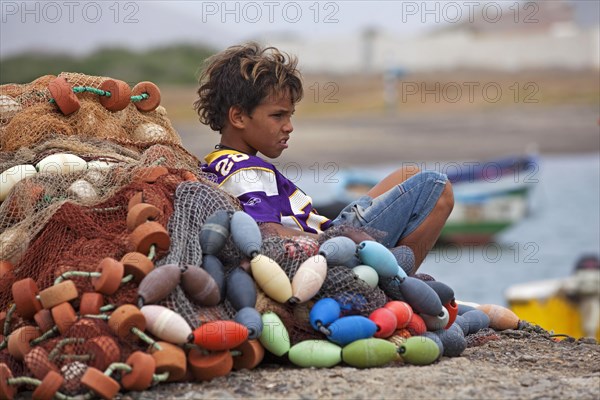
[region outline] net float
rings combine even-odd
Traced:
[[[181,316],[170,309],[159,305],[147,305],[139,309],[146,319],[146,329],[152,334],[161,340],[176,344],[183,344],[188,342],[188,338],[191,334],[192,330],[188,323]]]
[[[30,238],[29,233],[26,227],[16,226],[7,229],[2,233],[0,235],[0,249],[2,249],[2,255],[3,259],[10,262],[14,265],[18,264],[21,259],[28,249]]]
[[[121,351],[118,343],[112,336],[103,335],[87,340],[85,343],[85,351],[92,356],[89,362],[89,366],[99,369],[104,371],[111,364],[120,360],[121,356]]]
[[[457,315],[458,311],[458,307],[454,299],[453,299],[448,302],[448,303],[444,304],[444,309],[445,307],[448,312],[449,316],[449,320],[447,325],[446,325],[445,329],[447,329],[455,322]]]
[[[250,215],[242,211],[235,211],[231,217],[230,225],[230,229],[233,241],[240,251],[249,258],[251,258],[260,253],[262,242],[262,236],[257,223]]]
[[[7,278],[12,275],[12,271],[14,270],[14,267],[12,263],[6,260],[0,260],[0,280]]]
[[[472,334],[484,328],[488,328],[490,323],[490,319],[487,314],[480,310],[476,310],[468,311],[462,315],[468,324],[469,328],[468,334]]]
[[[292,292],[292,296],[289,301],[293,304],[306,302],[316,295],[321,288],[325,280],[327,273],[327,261],[323,255],[315,255],[304,261],[299,267],[291,282]]]
[[[188,335],[187,340],[207,350],[215,351],[228,350],[238,346],[248,339],[248,330],[245,326],[233,321],[225,320],[204,323]]]
[[[227,286],[226,297],[236,311],[246,307],[255,307],[257,296],[256,289],[254,281],[250,275],[241,268],[237,267],[227,277]]]
[[[173,344],[160,341],[156,343],[162,348],[159,350],[153,346],[149,350],[155,362],[155,373],[158,374],[169,373],[167,380],[167,382],[173,382],[182,380],[186,376],[187,368],[187,360],[186,355],[183,349]]]
[[[435,342],[438,347],[439,351],[438,361],[444,354],[444,345],[442,341],[436,332],[427,331],[420,335],[421,336],[426,337],[430,339]]]
[[[49,354],[47,350],[40,346],[35,346],[25,355],[24,359],[24,363],[31,372],[35,378],[42,380],[46,374],[50,371],[54,371],[58,372],[57,366],[52,362],[48,358]]]
[[[255,308],[251,307],[244,307],[239,310],[234,317],[234,321],[244,326],[248,329],[248,338],[252,340],[253,339],[257,339],[261,336],[263,325],[261,315]]]
[[[203,269],[193,265],[186,265],[184,270],[181,274],[181,287],[187,295],[190,300],[199,305],[206,306],[214,306],[220,303],[221,299],[220,290],[217,284],[209,273]]]
[[[367,338],[354,341],[342,348],[342,358],[345,363],[357,368],[381,367],[398,358],[397,348],[393,343],[383,339],[375,338]]]
[[[168,250],[170,245],[170,238],[164,227],[159,222],[146,222],[146,223],[139,225],[129,236],[131,246],[133,251],[139,252],[144,254],[148,254],[151,246],[155,246],[157,250]]]
[[[156,268],[149,273],[140,283],[138,289],[138,296],[140,299],[141,304],[154,304],[166,298],[179,284],[181,280],[181,270],[178,264],[168,264]]]
[[[55,153],[44,158],[36,164],[36,169],[41,173],[51,173],[66,174],[87,170],[87,162],[81,158],[75,155],[66,153]]]
[[[79,179],[72,183],[67,190],[67,194],[75,199],[80,202],[93,202],[98,200],[98,195],[93,185],[88,181],[83,179]]]
[[[316,330],[320,330],[321,327],[327,327],[341,316],[341,309],[339,304],[336,300],[329,298],[323,298],[316,302],[310,311],[309,318],[311,326]]]
[[[401,293],[402,300],[410,304],[413,310],[418,313],[432,315],[437,315],[442,312],[443,306],[437,293],[423,281],[419,279],[411,277],[407,277],[400,281],[394,278],[384,278],[382,281],[382,287],[385,293],[389,295],[393,293]]]
[[[415,268],[415,259],[413,250],[410,247],[403,245],[392,248],[390,248],[390,252],[394,255],[397,263],[400,267],[406,274],[410,275],[414,272]]]
[[[369,315],[369,319],[375,323],[377,327],[377,330],[373,336],[376,338],[386,338],[392,336],[396,330],[397,326],[397,320],[394,312],[386,308],[378,308]]]
[[[379,276],[375,270],[369,266],[365,265],[359,265],[351,269],[358,277],[358,278],[366,282],[369,287],[373,288],[377,287],[379,280]]]
[[[143,191],[137,191],[128,201],[128,210],[129,210],[134,206],[141,203],[145,203],[145,197]]]
[[[444,308],[442,308],[442,312],[437,315],[419,314],[425,323],[427,330],[432,331],[436,331],[442,329],[447,325],[449,320],[449,316],[448,311]]]
[[[306,340],[298,343],[290,348],[288,356],[289,360],[294,364],[301,367],[328,368],[332,367],[338,364],[342,361],[342,348],[339,346],[327,340]]]
[[[257,285],[264,291],[267,296],[280,303],[285,303],[293,296],[292,286],[287,276],[280,266],[272,259],[264,255],[259,254],[250,260],[252,275]]]
[[[136,328],[143,332],[146,328],[146,320],[144,314],[136,307],[130,304],[126,304],[119,307],[113,311],[109,318],[108,323],[109,326],[115,335],[124,340],[135,340],[136,337],[132,330]]]
[[[72,280],[66,280],[42,290],[39,294],[39,298],[43,308],[46,309],[50,309],[56,305],[76,299],[79,297],[79,293],[75,284]]]
[[[436,361],[439,357],[439,347],[432,339],[422,336],[414,336],[407,339],[403,344],[398,347],[398,352],[405,363],[415,365],[429,365]]]
[[[356,255],[357,249],[356,243],[351,239],[345,236],[338,236],[327,240],[319,247],[319,254],[326,258],[328,265],[346,265]]]
[[[394,256],[388,248],[378,242],[372,241],[363,241],[357,246],[358,255],[362,263],[370,266],[377,271],[380,277],[397,277],[401,280],[407,277],[407,275],[402,268],[400,268]]]
[[[90,170],[95,170],[102,171],[107,170],[113,167],[117,163],[101,160],[91,160],[87,162],[87,169]]]
[[[120,386],[118,382],[98,369],[89,366],[81,378],[81,385],[82,385],[93,392],[100,397],[106,400],[109,400],[114,398],[120,390]]]
[[[146,203],[139,203],[141,204],[134,205],[128,212],[126,221],[128,232],[132,232],[135,228],[144,223],[148,221],[156,221],[161,218],[163,213],[156,207],[154,205]]]
[[[45,333],[50,330],[56,325],[54,321],[50,310],[46,309],[42,309],[35,314],[33,318],[41,332]],[[0,326],[4,326],[2,323]]]
[[[74,309],[71,304],[67,302],[63,302],[58,305],[54,306],[51,310],[52,317],[58,329],[61,334],[65,334],[77,321],[78,317]]]
[[[439,281],[424,281],[427,285],[431,287],[437,294],[442,304],[446,304],[455,298],[453,289],[447,285]]]
[[[514,312],[504,307],[498,305],[492,304],[484,304],[477,307],[477,309],[484,312],[488,316],[490,321],[488,326],[494,329],[500,331],[508,329],[518,329],[519,318]]]
[[[7,122],[22,109],[20,103],[14,100],[11,96],[5,95],[0,95],[0,120],[5,120],[2,122],[6,123]]]
[[[218,377],[225,376],[232,370],[234,361],[230,351],[206,352],[197,348],[192,348],[188,354],[188,362],[189,368],[193,376],[196,381],[208,381]]]
[[[413,311],[409,304],[402,301],[398,301],[394,300],[396,301],[391,301],[385,304],[384,307],[390,310],[395,314],[397,323],[397,329],[405,328],[408,324],[413,315]]]
[[[235,347],[233,350],[240,353],[240,354],[233,357],[233,370],[251,369],[255,368],[263,360],[265,351],[264,348],[258,340],[251,340],[249,339],[243,343],[239,346]]]
[[[139,284],[150,272],[154,270],[154,263],[145,255],[141,253],[137,252],[131,252],[125,254],[120,261],[124,267],[124,273],[126,276],[131,275],[133,276],[133,281]]]
[[[454,324],[455,325],[461,328],[462,331],[465,336],[469,334],[469,324],[467,320],[461,315],[457,315]]]
[[[12,189],[16,184],[22,180],[35,175],[37,172],[36,168],[32,165],[26,164],[21,165],[17,165],[7,169],[0,174],[0,202],[4,201],[8,196]]]
[[[61,374],[55,371],[49,371],[48,373],[42,380],[38,387],[33,391],[32,395],[32,399],[52,399],[64,383],[64,379]]]
[[[328,329],[330,333],[327,337],[329,340],[343,347],[344,346],[356,340],[373,337],[377,330],[377,325],[372,321],[364,316],[356,315],[341,317],[329,325]]]
[[[87,292],[82,294],[79,307],[79,313],[81,316],[88,315],[96,315],[100,314],[100,308],[104,306],[104,297],[101,293],[93,292]]]
[[[101,274],[100,277],[93,277],[91,280],[95,291],[107,295],[112,295],[117,291],[121,284],[124,274],[124,265],[120,262],[110,257],[106,257],[99,262],[97,269]]]
[[[35,314],[37,312],[43,308],[41,303],[38,299],[37,296],[39,292],[37,285],[33,279],[29,278],[26,278],[15,282],[12,286],[12,290],[13,300],[16,306],[16,311],[23,319],[31,319]]]
[[[142,123],[132,132],[131,137],[134,141],[150,142],[154,142],[168,140],[171,138],[167,130],[162,126],[158,124],[154,123]]]
[[[259,340],[266,350],[277,356],[282,356],[290,350],[290,339],[287,329],[277,314],[271,312],[267,312],[262,315],[263,326],[263,330]]]
[[[61,112],[66,116],[72,114],[80,109],[81,105],[71,86],[64,77],[57,77],[48,84],[48,88],[53,99]]]
[[[90,318],[81,318],[74,323],[71,329],[67,334],[69,334],[72,332],[76,333],[78,338],[88,339],[100,336],[106,332],[106,325],[104,321],[98,319]]]
[[[124,81],[113,79],[107,79],[100,85],[99,89],[109,93],[110,95],[99,96],[99,100],[100,104],[110,111],[114,112],[123,110],[128,106],[130,102],[131,90],[130,86]]]
[[[413,313],[411,318],[408,324],[406,325],[406,329],[409,331],[412,336],[417,336],[422,334],[426,332],[427,328],[425,323],[421,317],[421,316],[415,313]]]
[[[449,329],[447,330],[441,330],[433,332],[439,337],[443,344],[443,355],[449,357],[457,357],[461,355],[463,351],[467,348],[467,344],[461,329]]]
[[[8,353],[18,361],[23,361],[25,356],[32,348],[31,341],[41,336],[40,330],[36,326],[26,325],[14,330],[8,337],[7,343]]]
[[[219,259],[215,256],[211,255],[203,255],[202,259],[202,263],[201,267],[211,276],[217,285],[219,289],[221,299],[225,298],[226,293],[225,274],[223,265]]]
[[[156,362],[151,355],[141,351],[134,351],[127,359],[125,363],[131,367],[131,371],[127,372],[122,372],[121,380],[121,384],[125,390],[138,391],[143,391],[150,387],[153,381],[153,375],[155,371]]]
[[[134,101],[134,104],[139,111],[146,112],[154,111],[160,104],[161,98],[161,94],[159,88],[153,83],[148,81],[144,81],[139,83],[134,86],[131,92],[131,96],[135,96],[148,95],[138,101]]]
[[[230,221],[231,217],[229,212],[224,210],[218,210],[207,218],[200,230],[199,241],[203,254],[214,255],[218,254],[226,244],[230,231]]]
[[[4,363],[0,363],[0,398],[5,399],[12,400],[17,392],[17,388],[9,384],[9,379],[13,379],[12,373],[9,367]]]
[[[138,180],[143,182],[152,184],[156,182],[160,178],[164,176],[169,174],[169,170],[165,167],[161,165],[153,165],[155,166],[143,167],[137,170],[134,175],[134,180]]]
[[[469,311],[476,310],[476,305],[464,304],[466,303],[461,302],[457,302],[458,306],[458,315],[462,315],[467,312]]]

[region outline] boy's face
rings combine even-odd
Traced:
[[[243,113],[244,124],[244,128],[239,138],[241,142],[235,148],[254,155],[258,152],[270,158],[276,158],[280,156],[284,150],[288,148],[288,141],[293,130],[291,118],[295,110],[294,104],[291,101],[289,94],[274,96],[269,96],[254,109],[250,115]]]

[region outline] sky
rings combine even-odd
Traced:
[[[527,1],[506,0],[454,1],[376,1],[355,0],[332,1],[168,1],[163,0],[125,1],[20,1],[0,0],[0,57],[27,51],[51,52],[59,51],[82,55],[104,46],[122,46],[141,49],[181,42],[206,44],[217,49],[249,40],[267,41],[278,36],[292,37],[298,40],[321,38],[342,37],[370,28],[400,36],[419,35],[455,19],[456,5],[461,7],[461,21],[468,19],[468,9],[478,16],[488,7],[499,5],[505,9],[503,18],[513,17],[510,7],[522,9],[519,18],[525,18]],[[574,0],[583,18],[598,22],[597,0]],[[589,12],[589,4],[597,6]]]

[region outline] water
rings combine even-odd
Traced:
[[[540,157],[539,170],[534,177],[539,180],[531,196],[532,214],[522,221],[502,232],[496,238],[497,242],[481,247],[465,247],[451,246],[433,249],[418,271],[430,274],[454,289],[457,299],[481,303],[507,304],[503,293],[509,286],[519,283],[568,276],[579,256],[588,253],[600,254],[600,154],[589,154]],[[305,181],[298,184],[310,194],[316,193],[314,182]],[[378,175],[390,170],[389,165],[373,169]]]

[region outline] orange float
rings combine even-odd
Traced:
[[[130,102],[131,90],[130,86],[124,81],[113,79],[107,79],[101,84],[99,89],[110,93],[110,96],[100,96],[99,101],[108,110],[113,112],[120,111],[126,108]]]
[[[39,294],[40,301],[44,309],[50,309],[59,304],[79,298],[79,294],[76,286],[74,282],[70,280],[66,280],[42,290]]]
[[[115,310],[113,312],[109,318],[108,322],[109,326],[115,335],[122,339],[126,340],[135,338],[136,336],[131,332],[133,328],[136,328],[143,332],[146,327],[146,321],[144,316],[138,308],[130,304],[126,304],[119,307]]]
[[[70,303],[61,303],[51,309],[52,317],[58,329],[61,334],[65,334],[71,327],[71,326],[77,322],[78,316],[73,308]]]
[[[124,267],[122,263],[110,257],[106,257],[99,262],[98,269],[102,275],[98,278],[92,278],[92,283],[96,291],[108,295],[112,295],[118,290],[124,275]]]
[[[127,218],[127,227],[129,232],[132,232],[135,228],[144,223],[148,221],[156,221],[161,217],[162,213],[159,209],[152,205],[147,203],[142,203],[135,205],[128,211]]]
[[[132,369],[131,371],[122,375],[121,384],[125,390],[142,391],[148,388],[152,384],[153,376],[155,369],[156,363],[154,359],[151,355],[140,351],[136,351],[129,356],[126,362]]]
[[[81,106],[79,100],[73,91],[71,86],[64,77],[57,77],[50,82],[48,86],[51,95],[61,112],[65,115],[69,115],[79,110],[80,106]]]
[[[24,362],[27,367],[31,372],[35,378],[42,380],[48,372],[53,371],[58,372],[58,368],[50,361],[48,357],[48,352],[44,348],[40,346],[36,346],[27,353],[24,358]]]
[[[156,246],[158,250],[168,250],[170,245],[170,239],[168,233],[162,225],[156,222],[147,222],[137,227],[130,235],[130,240],[133,250],[144,254],[148,254],[152,245]]]
[[[125,271],[125,275],[133,275],[133,281],[139,284],[154,268],[154,263],[145,255],[141,253],[137,252],[131,252],[124,255],[120,261],[124,265]]]
[[[106,400],[110,400],[114,398],[120,389],[119,383],[98,369],[89,366],[81,378],[81,384],[95,393],[99,396]]]
[[[41,336],[41,333],[37,327],[29,325],[25,325],[15,330],[8,336],[8,351],[17,361],[23,361],[26,354],[30,351],[32,347],[30,343],[33,340]]]
[[[214,351],[229,350],[242,344],[248,337],[248,328],[234,321],[226,320],[221,321],[214,321],[206,323],[194,330],[190,338],[197,345],[205,349]]]
[[[12,284],[12,293],[14,302],[16,306],[16,311],[23,319],[31,319],[35,314],[37,312],[43,308],[36,296],[38,295],[39,291],[37,286],[34,280],[30,278],[25,278]]]
[[[99,336],[91,339],[86,342],[86,349],[88,354],[93,355],[89,365],[100,370],[105,370],[111,363],[120,361],[121,352],[118,344],[116,340],[109,336],[103,335],[105,336]]]
[[[156,342],[163,350],[158,350],[152,346],[151,350],[151,354],[154,359],[156,364],[155,369],[155,373],[160,374],[167,372],[170,373],[167,382],[179,381],[186,376],[187,368],[186,355],[182,348],[166,342]]]
[[[55,324],[50,310],[46,309],[39,310],[34,316],[34,320],[42,333],[44,333],[52,329]]]
[[[242,354],[233,356],[233,370],[252,369],[256,367],[263,360],[265,352],[264,348],[258,340],[248,340],[239,346],[238,346],[233,349],[234,351],[238,351]]]
[[[144,94],[144,93],[148,95],[148,98],[135,102],[133,103],[139,111],[146,112],[152,111],[156,109],[160,104],[161,98],[161,94],[159,88],[152,82],[145,81],[139,83],[135,85],[132,91],[132,96],[138,96]]]
[[[12,400],[17,392],[16,388],[8,384],[8,380],[14,378],[11,371],[6,364],[2,363],[0,365],[0,398],[5,399]]]
[[[104,297],[101,293],[93,292],[85,292],[81,297],[79,309],[80,316],[89,315],[96,315],[100,314],[100,309],[104,304]]]
[[[45,376],[40,384],[34,391],[32,395],[32,399],[37,400],[49,400],[53,399],[55,395],[58,391],[62,385],[64,381],[62,375],[55,371],[49,371]]]
[[[189,367],[195,379],[199,381],[207,381],[214,378],[227,375],[233,369],[233,359],[231,353],[228,351],[223,351],[207,353],[197,348],[192,348],[188,355],[188,361]]]

